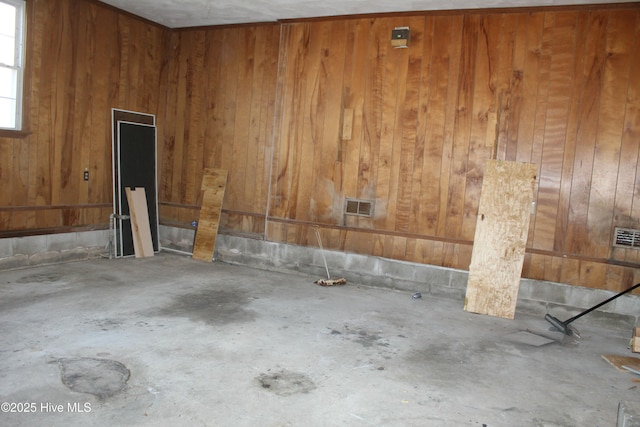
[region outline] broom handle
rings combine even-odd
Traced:
[[[583,316],[598,308],[619,297],[627,293],[632,291],[637,288],[640,287],[640,283],[639,283],[617,294],[581,313],[565,321],[564,324],[566,325]]]
[[[324,253],[323,247],[320,235],[319,230],[317,226],[315,226],[314,229],[320,248],[321,252],[321,255],[323,259],[324,264],[328,279],[331,279],[326,260]]]

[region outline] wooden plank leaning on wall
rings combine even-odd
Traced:
[[[211,263],[215,246],[227,179],[228,174],[226,170],[205,168],[201,188],[203,192],[202,205],[194,245],[193,254],[192,258]]]
[[[467,311],[512,319],[514,317],[531,213],[531,204],[533,200],[533,191],[537,168],[534,164],[489,160],[486,165],[481,194],[464,308]]]

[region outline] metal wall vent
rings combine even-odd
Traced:
[[[373,217],[373,201],[369,200],[346,198],[345,203],[345,214],[352,215],[362,216],[367,217]]]
[[[613,246],[618,247],[632,248],[636,248],[640,249],[640,230],[615,227],[615,231],[614,240]]]

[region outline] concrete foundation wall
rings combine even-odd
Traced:
[[[435,266],[356,254],[325,250],[324,254],[332,277],[343,277],[352,283],[389,288],[437,297],[453,298],[460,301],[463,307],[468,276],[468,272]],[[265,269],[295,271],[313,275],[320,279],[327,276],[320,250],[316,248],[288,245],[240,237],[220,235],[216,244],[215,258],[220,261],[252,266]],[[565,320],[613,296],[613,292],[538,280],[522,279],[519,288],[517,311],[543,315],[548,312],[560,319]],[[615,323],[617,327],[628,327],[630,331],[640,319],[640,297],[633,295],[624,295],[588,315],[590,322],[604,326]]]
[[[99,257],[103,253],[108,253],[109,231],[105,230],[77,232],[0,239],[0,270],[71,261],[81,260]]]
[[[441,297],[458,300],[463,305],[468,275],[466,271],[343,252],[325,250],[324,253],[331,277],[345,277],[350,283],[389,288],[413,293],[419,292],[426,296]],[[93,258],[108,254],[109,235],[107,230],[0,239],[0,270]],[[304,273],[320,279],[327,277],[321,251],[317,248],[289,245],[236,236],[218,235],[214,259],[227,263],[244,265],[262,269]],[[549,312],[563,321],[613,296],[613,292],[538,280],[521,279],[517,307],[518,311],[543,315]],[[607,325],[614,323],[618,326],[632,328],[640,322],[640,297],[633,295],[625,295],[587,315],[591,322]],[[195,231],[161,225],[160,230],[161,248],[187,254],[191,252]]]

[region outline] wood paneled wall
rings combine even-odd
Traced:
[[[30,133],[24,137],[0,134],[0,231],[26,231],[107,225],[112,202],[110,112],[113,107],[158,115],[160,222],[186,227],[198,216],[201,174],[205,166],[230,170],[221,230],[302,245],[317,245],[312,227],[319,225],[325,247],[462,269],[468,269],[485,161],[494,158],[536,163],[539,171],[523,276],[620,291],[640,279],[639,251],[611,248],[613,226],[640,227],[640,5],[408,14],[171,31],[90,0],[28,0],[29,16],[27,119]],[[374,216],[370,218],[343,215],[345,196],[374,201]],[[393,49],[390,44],[391,30],[398,25],[412,28],[409,49]],[[89,168],[90,182],[81,181],[84,168]]]
[[[311,225],[322,224],[327,247],[463,269],[469,265],[485,161],[496,158],[537,164],[536,208],[532,214],[524,276],[609,289],[619,290],[639,280],[638,250],[612,249],[613,226],[640,228],[639,152],[640,102],[640,9],[637,4],[619,9],[556,9],[525,12],[438,14],[367,19],[310,21],[284,25],[281,97],[278,113],[280,126],[275,155],[268,239],[304,245],[316,244]],[[376,212],[372,218],[344,216],[345,196],[373,200]],[[392,49],[390,42],[391,30],[398,25],[412,28],[409,49]],[[353,122],[351,139],[340,135],[346,113]]]
[[[11,235],[10,231],[57,230],[67,227],[103,227],[108,224],[112,206],[111,139],[111,107],[158,114],[159,106],[164,103],[168,34],[164,28],[127,15],[95,2],[71,0],[27,0],[28,24],[26,87],[26,136],[13,137],[8,131],[0,134],[0,229],[4,235]],[[89,182],[82,181],[85,168],[89,170]]]
[[[229,171],[224,206],[226,210],[222,228],[262,235],[264,231],[264,219],[267,203],[273,138],[274,112],[280,28],[275,25],[264,25],[177,31],[172,33],[167,98],[167,111],[164,120],[167,136],[161,149],[161,180],[159,194],[161,220],[167,224],[187,225],[198,218],[201,196],[200,187],[204,168],[222,168]]]

